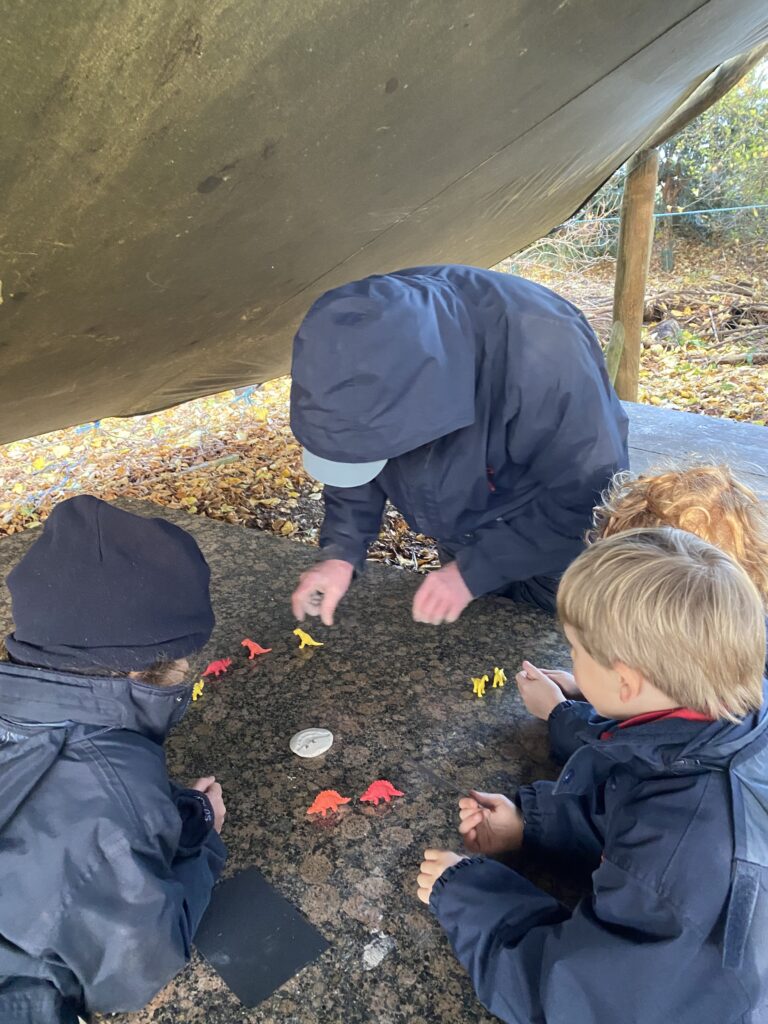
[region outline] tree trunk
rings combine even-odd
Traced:
[[[637,401],[645,288],[653,238],[654,222],[653,214],[658,173],[659,156],[657,149],[639,151],[631,160],[627,169],[622,204],[614,296],[613,321],[623,327],[624,344],[615,384],[617,393],[622,400]]]

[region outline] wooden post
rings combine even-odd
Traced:
[[[645,289],[654,231],[654,206],[657,183],[659,157],[657,149],[643,149],[629,161],[623,190],[614,297],[613,322],[623,327],[623,348],[615,383],[618,398],[637,402],[639,370]]]

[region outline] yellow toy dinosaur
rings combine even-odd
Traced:
[[[301,650],[308,646],[315,647],[324,646],[322,642],[315,641],[311,636],[300,628],[296,628],[293,632],[299,639],[300,643],[299,648]]]
[[[202,696],[203,688],[204,690],[205,683],[204,679],[200,679],[193,687],[192,698],[193,701],[197,701],[198,698]]]
[[[477,697],[484,697],[485,695],[486,684],[487,684],[490,677],[486,674],[478,678],[472,678],[473,692]]]
[[[495,667],[493,679],[492,688],[503,687],[507,680],[505,672],[502,668]]]

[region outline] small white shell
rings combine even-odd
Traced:
[[[333,734],[327,729],[314,727],[303,730],[292,736],[289,746],[292,752],[303,758],[310,758],[322,755],[329,750],[333,743]]]

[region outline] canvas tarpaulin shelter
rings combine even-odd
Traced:
[[[0,30],[0,368],[3,384],[0,442],[107,415],[139,413],[281,374],[288,369],[292,332],[316,295],[347,280],[404,266],[447,261],[488,266],[564,221],[669,116],[714,67],[768,38],[766,0],[294,0],[209,0],[80,0],[76,3],[2,0]]]

